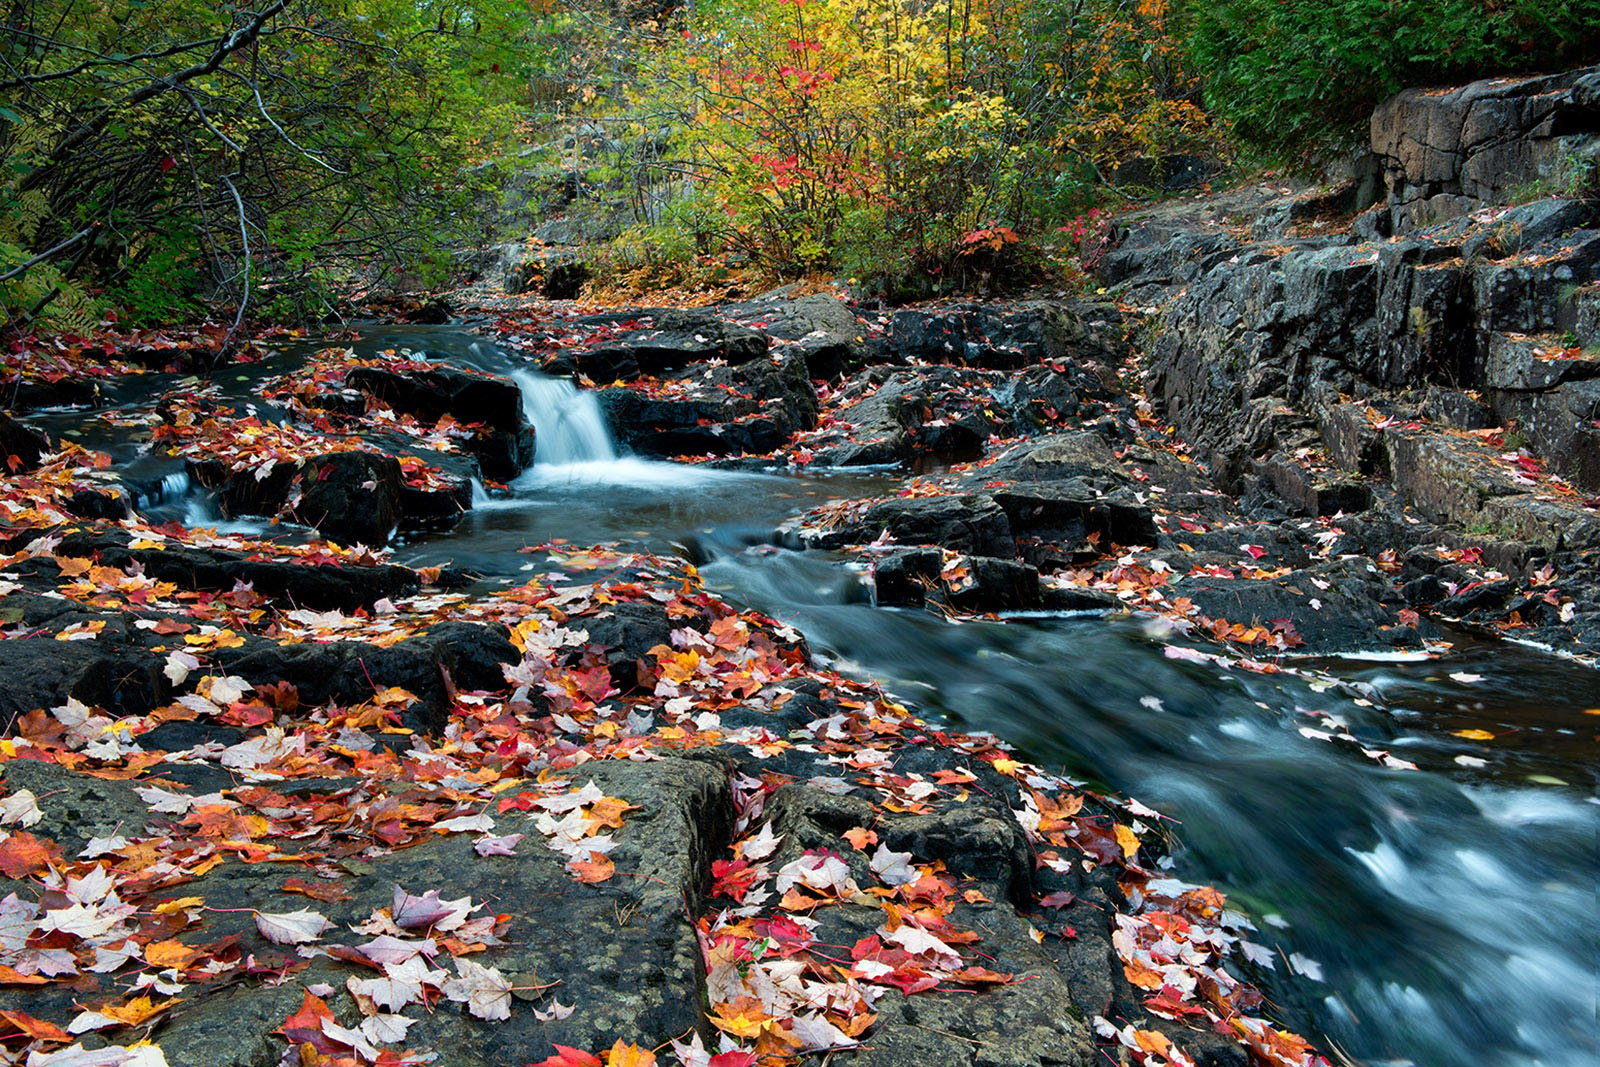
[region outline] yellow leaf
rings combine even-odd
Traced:
[[[103,1005],[93,1010],[128,1025],[136,1025],[144,1022],[180,1002],[176,998],[154,1003],[148,996],[143,996],[121,1005]]]
[[[1140,843],[1138,838],[1130,828],[1122,824],[1116,824],[1115,829],[1115,837],[1126,858],[1132,859],[1139,847]]]
[[[613,1046],[604,1054],[607,1067],[652,1067],[657,1062],[654,1053],[635,1044],[624,1044],[620,1037]]]
[[[190,896],[164,901],[154,909],[156,914],[164,915],[204,905],[204,898],[196,896]]]
[[[1494,740],[1496,735],[1488,731],[1481,729],[1475,728],[1453,731],[1453,736],[1469,740],[1486,741]]]

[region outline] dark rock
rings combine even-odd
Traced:
[[[214,459],[186,459],[186,469],[193,483],[212,492],[214,500],[223,515],[230,518],[253,515],[276,515],[284,508],[299,470],[294,463],[278,463],[263,477],[257,478],[253,471],[236,471]]]
[[[13,759],[4,763],[4,782],[8,792],[31,790],[44,816],[42,823],[69,857],[81,851],[91,837],[108,837],[119,834],[130,839],[139,837],[152,815],[128,782],[100,778],[70,770],[57,764],[31,759]]]
[[[103,632],[98,639],[90,641],[58,641],[52,636],[0,639],[0,676],[8,680],[0,689],[0,735],[10,735],[19,716],[38,709],[47,709],[65,704],[70,696],[91,707],[100,707],[119,715],[142,715],[165,700],[170,688],[161,672],[161,660],[148,654],[138,642],[117,640],[114,636]]]
[[[707,312],[682,310],[665,310],[656,316],[653,328],[629,331],[592,349],[574,354],[573,361],[577,372],[599,382],[631,379],[642,375],[657,376],[711,360],[740,364],[766,355],[769,338],[751,329],[725,321]]]
[[[1395,485],[1419,510],[1432,519],[1468,524],[1481,516],[1486,501],[1494,497],[1514,495],[1520,491],[1486,450],[1460,439],[1442,434],[1391,429],[1383,435],[1388,448],[1390,474]]]
[[[504,627],[457,622],[435,626],[423,634],[384,647],[356,641],[280,645],[258,640],[218,655],[228,672],[258,683],[286,682],[296,687],[302,705],[317,705],[332,701],[345,707],[371,700],[376,693],[393,685],[408,690],[419,700],[404,712],[404,726],[426,733],[438,735],[447,720],[453,691],[500,690],[505,686],[501,665],[515,665],[522,656],[509,641]]]
[[[1123,609],[1123,604],[1115,595],[1105,591],[1046,582],[1041,585],[1041,606],[1046,610],[1066,612],[1091,611],[1118,611]]]
[[[1481,583],[1460,591],[1438,602],[1434,607],[1439,613],[1448,617],[1460,617],[1478,611],[1503,609],[1516,591],[1516,583],[1509,579],[1492,582]]]
[[[119,541],[90,534],[72,534],[65,537],[58,552],[63,555],[93,556],[104,565],[124,569],[135,564],[154,579],[175,582],[182,590],[228,592],[243,582],[265,597],[280,598],[313,610],[338,610],[348,612],[372,606],[375,601],[415,592],[419,584],[415,571],[393,565],[309,564],[293,559],[253,559],[241,552],[170,545],[164,549],[131,549]]]
[[[906,545],[936,546],[966,553],[1007,558],[1016,557],[1016,546],[1005,514],[991,497],[974,494],[885,500],[869,505],[858,517],[827,530],[801,530],[798,537],[805,547],[832,548],[870,543],[886,532],[894,542]]]
[[[1542,77],[1497,79],[1476,82],[1447,92],[1409,88],[1379,106],[1371,118],[1371,145],[1382,159],[1389,191],[1389,212],[1399,230],[1505,202],[1510,191],[1549,176],[1571,154],[1594,150],[1585,136],[1600,131],[1600,123],[1583,97],[1585,80],[1593,78],[1595,67]]]
[[[74,492],[64,505],[65,510],[83,519],[119,521],[132,515],[132,497],[117,488],[86,488]]]
[[[387,542],[400,524],[402,479],[399,463],[392,457],[363,452],[341,452],[307,459],[301,474],[299,499],[293,505],[292,514],[299,521],[316,528],[324,537],[340,543],[381,546]]]
[[[872,571],[875,601],[882,606],[916,606],[932,599],[960,611],[989,612],[1021,609],[1036,606],[1039,598],[1039,581],[1037,568],[1019,562],[982,556],[965,556],[954,560],[947,579],[944,570],[943,552],[936,548],[915,548],[890,552],[875,561]]]
[[[651,602],[637,601],[613,603],[605,614],[584,617],[582,625],[589,635],[588,645],[599,649],[611,673],[612,683],[625,693],[637,690],[642,684],[639,668],[652,662],[651,649],[663,645],[671,647],[671,631],[685,626],[694,627],[705,620],[675,618],[667,614],[664,606]]]
[[[1073,542],[1094,538],[1102,546],[1100,551],[1110,551],[1112,545],[1155,545],[1160,535],[1150,507],[1136,501],[1131,490],[1117,488],[1108,493],[1099,492],[1082,479],[1070,480],[992,490],[992,497],[1006,515],[1013,533],[1016,537],[1031,536],[1048,541]]]
[[[1488,429],[1498,424],[1492,412],[1483,404],[1462,391],[1433,386],[1428,392],[1422,408],[1422,414],[1432,421],[1459,429],[1469,430]]]
[[[620,387],[600,390],[595,395],[618,442],[638,453],[653,456],[765,454],[784,446],[795,433],[815,426],[821,409],[801,353],[791,350],[731,367],[721,366],[692,371],[681,378],[689,384],[684,397],[658,398],[637,390]]]
[[[1437,575],[1423,575],[1404,584],[1401,589],[1401,593],[1408,604],[1414,607],[1429,607],[1450,595],[1445,585]]]
[[[1020,444],[1003,454],[982,473],[986,480],[1000,479],[1021,482],[1058,482],[1073,479],[1087,479],[1093,484],[1110,488],[1128,483],[1125,469],[1103,437],[1093,432],[1082,431],[1043,437]]]
[[[963,305],[947,309],[898,311],[891,320],[887,336],[888,350],[897,358],[997,369],[1014,370],[1050,361],[1087,360],[1114,366],[1121,357],[1120,339],[1113,337],[1104,319],[1111,315],[1099,309],[1079,311],[1064,304],[1036,301],[1010,304]],[[1090,319],[1093,315],[1102,316],[1098,326]]]
[[[496,480],[510,480],[533,462],[536,443],[533,429],[525,415],[520,388],[508,379],[441,366],[422,371],[397,372],[382,368],[353,368],[346,377],[348,385],[374,397],[396,410],[431,423],[449,414],[462,424],[479,423],[487,427],[487,432],[478,433],[466,445],[477,458],[485,475]]]
[[[467,1066],[522,1063],[553,1053],[553,1044],[601,1050],[621,1036],[653,1048],[699,1028],[705,993],[694,917],[701,911],[709,865],[731,833],[733,810],[725,771],[708,762],[668,758],[648,764],[602,760],[580,771],[607,793],[635,804],[610,856],[625,875],[600,886],[580,885],[562,868],[559,854],[526,842],[515,857],[476,856],[469,835],[453,835],[374,857],[343,882],[352,899],[319,906],[343,928],[390,904],[395,885],[417,893],[445,887],[447,896],[467,896],[510,918],[508,942],[473,958],[529,985],[559,978],[560,1001],[576,1008],[567,1018],[540,1021],[534,1011],[547,1005],[513,1000],[508,1020],[483,1021],[448,1003],[422,1014],[406,1038],[412,1047],[449,1048],[449,1063]],[[225,1067],[270,1067],[280,1059],[282,1042],[269,1034],[302,1003],[303,983],[324,981],[341,988],[347,976],[371,974],[325,958],[286,985],[225,988],[191,1000],[165,1018],[159,1041],[170,1063]],[[291,911],[302,900],[281,893],[282,873],[266,865],[227,864],[189,888],[245,913],[208,915],[206,937],[238,933],[247,952],[271,953],[250,922],[249,909]],[[328,998],[334,1010],[354,1017],[348,997]]]
[[[41,456],[54,450],[54,446],[47,435],[13,418],[8,414],[0,412],[0,467],[13,473],[31,470],[38,466]]]
[[[1332,472],[1311,470],[1288,457],[1276,456],[1259,463],[1259,468],[1277,494],[1302,513],[1317,517],[1364,511],[1372,502],[1372,492],[1369,484]]]
[[[725,306],[720,311],[781,341],[790,342],[789,348],[799,352],[811,378],[830,380],[857,370],[866,354],[862,325],[848,304],[830,294],[821,292],[793,298],[781,289],[744,304]]]
[[[938,582],[943,563],[943,551],[933,546],[892,551],[874,560],[870,573],[875,603],[884,606],[917,606],[923,603],[930,589]]]
[[[1396,640],[1412,640],[1398,614],[1406,605],[1399,592],[1367,559],[1347,558],[1324,562],[1274,579],[1225,579],[1206,576],[1185,578],[1173,586],[1173,594],[1189,597],[1206,616],[1244,625],[1282,626],[1286,622],[1304,642],[1296,651],[1323,653],[1379,649],[1392,646]]]

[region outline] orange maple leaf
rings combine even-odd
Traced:
[[[567,866],[577,880],[586,884],[595,884],[609,880],[615,873],[615,863],[601,852],[591,851],[589,860],[573,860]]]

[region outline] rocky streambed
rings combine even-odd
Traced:
[[[618,309],[461,295],[462,327],[372,326],[347,337],[267,339],[254,362],[217,367],[183,344],[142,337],[119,362],[69,344],[14,360],[1,533],[0,1056],[23,1064],[758,1063],[1265,1063],[1580,1064],[1593,1059],[1594,714],[1600,607],[1586,394],[1595,215],[1583,200],[1458,204],[1494,191],[1415,175],[1395,156],[1381,207],[1365,192],[1252,187],[1122,220],[1095,257],[1107,292],[893,310],[794,288],[699,309]],[[1412,105],[1515,110],[1531,137],[1588,83],[1578,78],[1413,100]]]

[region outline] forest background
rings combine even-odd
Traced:
[[[1163,191],[1175,169],[1288,167],[1312,174],[1356,155],[1372,105],[1402,87],[1561,69],[1600,59],[1600,6],[1586,0],[539,0],[263,0],[245,5],[196,0],[7,0],[0,16],[0,334],[229,318],[303,322],[333,313],[351,290],[426,290],[462,277],[477,250],[527,235],[539,219],[559,212],[612,276],[650,286],[747,273],[774,280],[821,272],[895,298],[1034,282],[1053,271],[1058,251],[1092,242],[1108,208]]]

